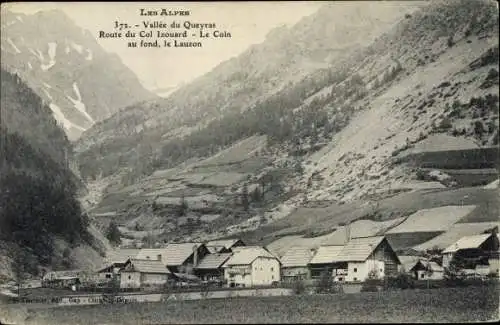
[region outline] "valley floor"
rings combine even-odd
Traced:
[[[26,307],[23,313],[26,317],[23,324],[130,324],[205,323],[303,323],[338,322],[342,323],[369,322],[455,322],[488,321],[498,319],[499,305],[498,286],[472,286],[460,288],[448,288],[421,290],[386,291],[373,293],[364,292],[355,294],[319,295],[304,295],[279,297],[239,298],[158,303],[82,306],[37,309]]]

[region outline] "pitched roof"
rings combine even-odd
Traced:
[[[435,272],[443,272],[444,270],[444,268],[437,263],[435,262],[430,262],[424,259],[420,259],[416,261],[415,261],[412,267],[407,269],[410,271],[420,263],[421,266],[424,270],[428,268],[432,271]]]
[[[202,245],[201,243],[182,243],[178,244],[168,244],[167,247],[154,249],[141,249],[135,258],[140,259],[146,259],[157,260],[158,255],[161,255],[161,260],[164,265],[175,266],[182,265],[185,260],[190,257],[193,253],[194,247],[198,247]]]
[[[373,237],[354,238],[349,241],[344,247],[344,248],[336,258],[337,263],[338,262],[361,261],[365,261],[376,248],[384,239],[384,236],[377,236]]]
[[[116,250],[108,251],[105,259],[107,265],[117,263],[124,263],[130,258],[136,258],[137,255],[140,251],[140,249],[114,249]]]
[[[409,271],[414,267],[415,267],[418,262],[421,261],[427,261],[427,259],[423,257],[418,256],[404,255],[400,255],[402,256],[398,256],[398,258],[400,261],[405,271]]]
[[[488,239],[491,235],[492,234],[479,234],[481,235],[466,236],[461,238],[453,244],[447,247],[443,252],[444,253],[452,253],[462,249],[477,248]]]
[[[209,254],[205,256],[195,268],[198,269],[216,269],[222,266],[232,255],[232,253],[216,253],[214,254]]]
[[[246,265],[250,264],[258,257],[266,257],[275,259],[279,261],[277,258],[265,249],[261,247],[255,246],[244,246],[242,247],[237,247],[233,250],[233,254],[230,258],[224,265],[223,267],[227,266],[236,265]]]
[[[147,260],[158,260],[158,255],[161,255],[162,259],[164,257],[166,252],[166,248],[156,248],[152,249],[146,248],[142,248],[144,249],[140,249],[140,250],[134,258],[136,259]]]
[[[320,246],[317,251],[316,253],[309,263],[310,264],[326,264],[335,262],[338,256],[344,248],[344,246],[338,245],[330,245],[326,246]]]
[[[444,268],[437,263],[435,262],[430,262],[429,265],[430,269],[435,272],[443,272],[444,270]]]
[[[144,273],[166,274],[170,274],[171,273],[161,261],[157,260],[148,260],[134,259],[130,259],[129,261],[132,266],[132,270],[137,272]],[[125,270],[122,271],[127,271],[129,266],[127,265]]]
[[[431,239],[414,247],[415,250],[424,251],[428,249],[438,248],[443,250],[453,244],[461,238],[466,236],[470,236],[474,235],[481,234],[485,231],[500,226],[500,222],[499,221],[495,222],[488,222],[466,223],[460,223],[452,225],[446,232]]]
[[[192,253],[193,254],[195,246],[197,248],[201,246],[201,243],[182,243],[180,244],[169,244],[165,249],[165,254],[164,263],[169,266],[175,266],[182,265],[186,259],[190,257]]]
[[[291,247],[281,258],[282,267],[288,267],[305,266],[309,263],[313,256],[313,252],[309,248],[299,247]]]
[[[206,246],[217,247],[223,247],[227,249],[229,249],[240,240],[238,239],[229,239],[225,240],[217,240],[211,241],[206,244]]]

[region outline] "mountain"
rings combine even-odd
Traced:
[[[33,90],[28,87],[19,76],[2,69],[1,73],[0,166],[0,195],[2,203],[0,207],[0,278],[21,267],[23,273],[35,274],[40,271],[39,267],[69,267],[73,262],[75,250],[84,250],[90,259],[99,259],[99,254],[91,245],[98,249],[99,244],[87,230],[90,225],[88,217],[82,213],[77,197],[78,181],[70,169],[68,156],[71,155],[71,145],[64,132],[57,124],[50,109]],[[15,260],[12,265],[8,260]]]
[[[118,161],[131,163],[134,159],[133,152],[146,145],[153,145],[153,151],[159,150],[163,144],[168,142],[172,134],[187,134],[224,115],[247,110],[253,105],[316,71],[329,67],[355,49],[370,42],[384,30],[392,25],[407,12],[415,9],[420,3],[396,4],[389,3],[377,4],[357,4],[333,3],[322,8],[314,15],[307,17],[291,28],[281,27],[269,33],[266,40],[261,44],[253,45],[241,55],[224,62],[205,75],[175,91],[168,98],[131,106],[103,122],[97,123],[85,133],[76,145],[76,150],[82,154],[81,164],[84,175],[94,168],[86,167],[87,162],[93,166],[100,160],[105,175],[117,169],[119,165]]]
[[[477,211],[467,217],[469,222],[498,221],[498,201],[493,190],[480,188],[498,177],[498,9],[493,1],[462,1],[417,3],[400,12],[375,35],[363,43],[354,37],[343,37],[348,28],[363,40],[365,28],[375,30],[374,26],[350,29],[349,24],[359,23],[356,11],[333,10],[328,6],[289,29],[283,28],[273,31],[265,42],[226,62],[194,82],[179,89],[166,99],[130,107],[87,131],[77,144],[76,149],[82,175],[91,182],[107,183],[91,212],[103,220],[117,218],[125,237],[149,241],[152,234],[163,240],[200,240],[252,232],[248,242],[260,242],[267,236],[281,236],[309,231],[331,231],[346,222],[363,218],[376,222],[404,218],[417,210],[461,203],[477,206]],[[294,45],[300,29],[313,53],[300,46],[286,55],[287,47],[273,48],[275,43]],[[300,64],[323,63],[331,57],[331,62],[320,67],[301,70],[287,60],[289,56],[300,58]],[[323,35],[330,31],[332,42],[307,41],[315,35]],[[323,18],[337,15],[345,28],[331,29],[336,21]],[[177,111],[193,112],[182,117],[175,115]],[[383,12],[372,7],[368,16]],[[334,51],[340,44],[346,45],[342,51]],[[336,44],[324,51],[319,48]]]
[[[38,12],[31,15],[11,12],[3,6],[1,14],[1,46],[2,66],[18,74],[50,107],[59,124],[61,124],[71,140],[75,140],[87,129],[95,123],[111,115],[127,105],[157,97],[142,86],[133,72],[123,64],[117,55],[105,52],[89,32],[80,28],[61,11],[55,10]]]

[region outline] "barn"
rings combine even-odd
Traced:
[[[410,269],[409,267],[408,273],[410,273],[414,279],[419,280],[442,280],[444,277],[444,268],[435,262],[422,259],[418,259]]]
[[[340,245],[323,245],[325,246],[320,246],[308,264],[310,273],[312,279],[318,279],[325,273],[333,277],[337,281],[344,281],[344,277],[347,269],[347,262],[341,263],[337,263],[337,257],[344,248],[344,246]]]
[[[347,263],[347,268],[345,276],[345,281],[350,282],[363,282],[372,275],[378,278],[383,278],[387,276],[396,276],[398,273],[398,269],[401,264],[398,257],[387,240],[384,236],[376,236],[372,237],[366,237],[354,238],[347,242],[343,249],[336,258],[337,263]]]
[[[490,273],[498,273],[499,238],[497,234],[493,233],[489,233],[463,237],[453,244],[448,247],[442,252],[443,256],[443,267],[448,268],[454,266],[460,269],[485,269],[487,265]]]
[[[315,251],[309,248],[305,247],[292,247],[280,258],[281,264],[281,277],[284,282],[291,282],[297,280],[305,280],[311,278],[310,274],[310,270],[308,266],[309,263],[313,257]]]
[[[205,256],[194,268],[194,274],[202,280],[207,281],[215,281],[222,282],[224,279],[224,272],[223,265],[232,255],[232,253],[213,253]]]
[[[326,272],[328,276],[333,277],[334,281],[344,282],[362,282],[369,278],[369,275],[378,278],[397,275],[401,262],[388,241],[384,236],[376,236],[372,237],[365,237],[353,238],[347,242],[344,246],[336,246],[332,245],[319,247],[317,252],[308,264],[311,271],[311,278],[318,279]]]

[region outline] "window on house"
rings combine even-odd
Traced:
[[[270,270],[273,271],[274,270],[272,266]]]
[[[106,278],[109,278],[107,279],[111,278],[111,275],[110,274],[106,274]]]
[[[274,278],[273,274],[271,278],[274,279]]]
[[[425,275],[422,273],[421,276],[421,278],[424,278]]]
[[[355,281],[357,281],[357,278],[355,277],[352,279]]]
[[[357,272],[357,268],[355,268],[354,267],[353,272]]]
[[[130,274],[128,277],[129,281],[131,278]]]

